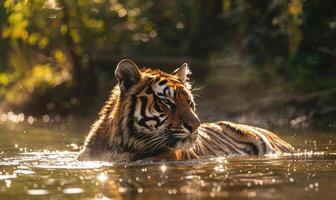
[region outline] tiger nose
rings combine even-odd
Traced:
[[[198,128],[200,125],[200,120],[197,118],[195,118],[195,119],[191,121],[186,123],[187,122],[182,123],[183,127],[187,129],[190,133],[194,133]]]

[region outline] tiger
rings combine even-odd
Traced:
[[[196,159],[203,157],[230,156],[259,156],[270,154],[292,153],[294,149],[291,145],[272,132],[262,128],[226,121],[221,121],[210,123],[202,123],[196,113],[196,107],[190,81],[191,72],[187,63],[183,64],[171,73],[167,73],[160,70],[148,68],[140,68],[131,59],[123,59],[116,65],[115,76],[118,82],[112,90],[107,101],[99,113],[98,120],[93,124],[82,148],[77,157],[79,161],[131,161],[151,159],[156,160],[173,160]]]

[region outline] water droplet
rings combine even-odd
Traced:
[[[160,169],[161,169],[162,172],[165,172],[167,168],[165,165],[161,165]]]
[[[216,193],[214,192],[210,192],[210,195],[212,198],[215,197]]]
[[[33,124],[34,122],[34,118],[31,116],[30,115],[27,119],[27,121],[29,124]]]
[[[44,123],[48,123],[50,121],[50,117],[48,115],[44,115],[43,114],[42,119]]]
[[[147,168],[142,168],[141,171],[143,172],[147,172]]]
[[[12,181],[10,180],[6,180],[4,181],[5,183],[6,188],[10,188],[12,183]]]
[[[119,192],[121,193],[125,193],[129,190],[125,187],[119,187]]]
[[[108,180],[108,176],[103,172],[101,173],[97,176],[98,181],[103,182],[107,181]]]
[[[78,150],[79,148],[79,146],[77,144],[73,143],[71,143],[70,146],[73,150]]]

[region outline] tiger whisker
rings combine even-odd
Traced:
[[[149,146],[145,149],[153,148],[152,147],[158,143],[159,143],[166,138],[163,137],[156,137],[146,142],[146,143],[144,144]]]
[[[157,150],[160,146],[162,144],[166,141],[165,138],[160,138],[160,140],[156,142],[149,145],[146,149],[146,151],[149,149],[151,149],[151,152],[153,152]]]
[[[176,138],[185,138],[188,137],[184,134],[174,134],[173,136]]]
[[[156,144],[153,148],[152,152],[156,151],[165,141],[166,143],[166,139],[162,139],[161,141]]]
[[[194,92],[192,91],[197,91],[201,90],[205,88],[205,86],[199,86],[201,87],[192,88],[191,91]]]

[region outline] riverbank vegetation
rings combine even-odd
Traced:
[[[0,27],[1,31],[0,54],[0,107],[2,112],[11,110],[40,115],[49,114],[90,113],[100,107],[114,83],[114,70],[117,62],[123,58],[131,58],[140,65],[151,66],[169,71],[187,61],[191,67],[196,86],[204,87],[199,93],[203,98],[199,99],[201,114],[222,116],[217,112],[225,113],[225,116],[257,115],[261,113],[280,113],[291,118],[325,116],[335,116],[336,76],[336,2],[332,0],[291,0],[251,1],[215,0],[201,1],[191,0],[185,1],[103,0],[5,0],[0,3]],[[207,113],[210,109],[218,113]]]

